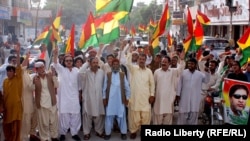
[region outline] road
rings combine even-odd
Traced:
[[[109,140],[110,141],[122,141],[120,135],[121,137],[120,133],[116,133],[112,132],[111,137]],[[97,136],[96,136],[94,131],[92,131],[91,135],[91,139],[90,137],[89,141],[103,141],[104,139]],[[140,132],[137,133],[137,138],[133,140],[132,140],[129,138],[130,134],[128,132],[127,136],[127,140],[126,141],[139,141],[141,140],[140,136]],[[0,127],[1,132],[0,136],[0,140],[3,141],[4,141],[4,139],[2,129],[2,122],[1,120]],[[69,132],[66,136],[66,141],[74,141],[71,137],[71,136]],[[173,124],[176,124],[177,113],[174,114]],[[79,133],[79,137],[83,140],[83,133],[81,130]]]

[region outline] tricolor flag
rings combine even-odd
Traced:
[[[160,20],[159,19],[158,25],[155,30],[152,36],[152,41],[156,38],[162,35],[165,31],[166,26],[167,24],[167,28],[170,22],[170,15],[168,5],[168,3],[166,3],[165,7]]]
[[[75,39],[74,41],[75,28],[75,24],[72,24],[72,25],[69,37],[68,38],[66,46],[65,53],[66,54],[70,53],[73,57],[74,55],[74,43]]]
[[[94,21],[94,16],[93,18],[92,12],[90,12],[88,18],[86,22],[82,27],[82,31],[79,42],[79,48],[81,49],[85,49],[90,46],[98,46],[98,41],[97,37],[96,32]]]
[[[32,46],[35,45],[40,45],[46,37],[49,31],[49,26],[46,26],[41,33],[35,40],[32,45]]]
[[[168,31],[167,37],[168,47],[171,47],[173,42],[173,40],[169,32]]]
[[[155,54],[156,53],[159,51],[159,37],[165,32],[165,28],[169,26],[170,20],[170,15],[168,5],[168,3],[166,3],[164,10],[161,17],[155,30],[151,38],[151,42],[150,40],[153,49]]]
[[[238,43],[240,49],[242,52],[243,57],[240,60],[240,65],[243,66],[247,63],[249,62],[250,58],[250,27],[249,27],[242,36],[237,42],[237,45]]]
[[[118,21],[121,23],[125,23],[127,20],[128,19],[128,15],[131,11],[133,4],[133,0],[96,0],[96,15],[107,14],[105,13],[112,12],[117,12],[116,19],[120,19]]]
[[[209,25],[210,23],[210,19],[204,14],[198,10],[197,13],[197,20],[199,20],[199,22],[203,25]]]
[[[141,24],[139,24],[138,29],[139,31],[144,32],[146,31],[146,26]]]
[[[118,20],[113,17],[113,13],[106,13],[108,14],[104,14],[101,18],[101,22],[97,29],[100,28],[103,30],[102,35],[100,36],[98,36],[99,43],[107,44],[117,39],[120,35],[120,31],[119,24]]]
[[[136,31],[134,26],[132,26],[130,30],[130,34],[132,37],[136,35]]]

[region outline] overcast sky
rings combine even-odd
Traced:
[[[137,5],[138,2],[143,2],[147,4],[148,4],[152,1],[150,0],[134,0],[134,3],[132,4]]]

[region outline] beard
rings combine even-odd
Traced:
[[[118,68],[112,68],[112,71],[116,73],[119,72],[120,69]]]

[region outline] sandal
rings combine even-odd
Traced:
[[[90,138],[90,134],[86,134],[85,136],[84,134],[84,140],[89,140]]]
[[[101,137],[99,138],[104,138],[105,136],[105,134],[104,133],[100,134],[96,132],[96,136]]]

